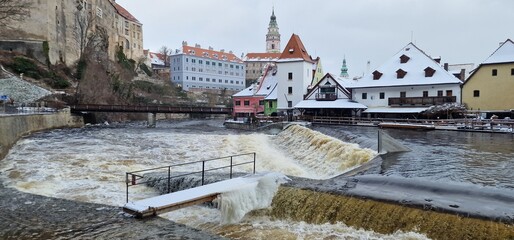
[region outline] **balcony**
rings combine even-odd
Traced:
[[[446,103],[453,103],[457,101],[456,96],[443,96],[439,97],[420,97],[390,98],[388,99],[389,105],[390,106],[423,106],[440,105]]]
[[[335,93],[316,93],[316,97],[315,95],[317,101],[335,101],[337,98],[337,94]]]

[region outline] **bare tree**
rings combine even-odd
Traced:
[[[30,8],[33,3],[28,0],[0,0],[0,27],[4,27],[8,25],[11,21],[21,21],[26,17],[30,15]]]
[[[162,46],[159,51],[159,55],[160,54],[162,55],[164,59],[163,58],[164,64],[165,66],[169,66],[169,55],[170,57],[172,53],[172,49],[166,46]]]

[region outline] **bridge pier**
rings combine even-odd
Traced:
[[[148,113],[148,128],[155,128],[156,126],[156,113]]]

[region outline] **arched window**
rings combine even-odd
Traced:
[[[126,49],[130,49],[130,43],[128,39],[127,38],[125,43],[126,45]]]

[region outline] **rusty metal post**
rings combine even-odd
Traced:
[[[170,183],[171,179],[171,168],[172,167],[168,166],[168,184],[167,182],[168,186],[167,184],[168,189],[168,193],[170,193],[170,187],[171,183],[170,185],[171,181]]]
[[[233,156],[231,156],[230,159],[230,179],[232,179],[233,164]]]
[[[253,174],[257,173],[256,172],[256,154],[254,151],[253,156],[254,157],[253,164]]]
[[[126,201],[128,204],[129,198],[129,178],[128,180],[129,176],[128,178],[129,173],[126,173]]]
[[[202,161],[202,183],[201,181],[203,187],[204,184],[204,180],[205,170],[205,161]]]

